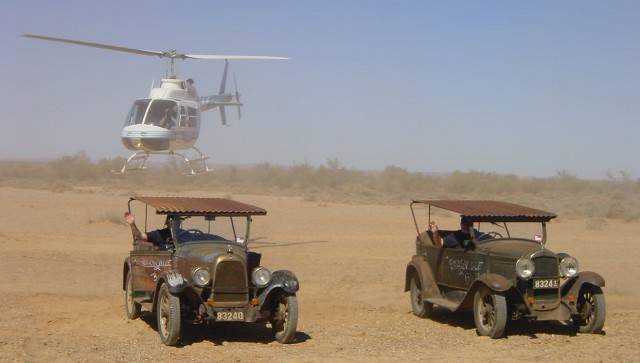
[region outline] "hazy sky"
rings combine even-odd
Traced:
[[[477,170],[549,177],[562,169],[590,178],[603,177],[605,172],[624,169],[639,177],[640,103],[640,1],[479,1],[457,2],[402,1],[256,1],[184,2],[76,1],[4,1],[0,15],[0,37],[4,51],[0,61],[3,83],[0,93],[5,116],[1,118],[0,158],[50,158],[85,150],[93,158],[129,155],[118,137],[132,100],[146,97],[152,80],[164,75],[165,63],[159,59],[18,37],[22,33],[33,33],[157,50],[173,49],[194,53],[292,56],[290,61],[232,62],[245,104],[242,120],[237,121],[235,110],[228,110],[231,127],[222,127],[217,110],[206,112],[198,146],[213,157],[213,163],[247,163],[268,162],[286,165],[299,162],[318,164],[336,156],[345,166],[377,170],[391,164],[419,171]],[[223,66],[221,62],[195,60],[178,64],[179,76],[195,78],[200,94],[216,94]]]

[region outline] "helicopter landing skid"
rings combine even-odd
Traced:
[[[125,162],[123,166],[119,171],[113,169],[111,173],[120,174],[124,174],[128,171],[141,170],[146,169],[146,162],[150,155],[164,155],[177,156],[181,157],[187,166],[185,175],[197,175],[212,171],[214,169],[209,168],[206,162],[209,157],[204,154],[196,147],[191,148],[199,155],[195,158],[190,158],[184,154],[173,151],[164,151],[155,152],[139,151],[130,156]]]
[[[198,157],[194,159],[190,159],[183,154],[172,151],[168,153],[171,155],[176,155],[182,157],[188,169],[186,175],[197,175],[212,171],[214,170],[209,168],[206,161],[210,158],[204,154],[197,148],[194,145],[192,148],[198,155]]]
[[[119,171],[115,170],[111,170],[112,173],[117,174],[123,174],[127,171],[140,170],[146,169],[145,164],[150,155],[147,151],[138,151],[129,157],[125,162],[123,166]]]

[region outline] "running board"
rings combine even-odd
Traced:
[[[442,307],[451,311],[456,311],[459,306],[460,305],[456,303],[444,298],[428,298],[424,300],[435,305]]]

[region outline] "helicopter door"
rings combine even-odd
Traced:
[[[189,127],[189,117],[185,106],[181,106],[180,109],[180,120],[179,127]]]
[[[187,109],[189,117],[191,127],[195,128],[199,128],[200,120],[200,112],[198,109],[191,107],[187,107]]]

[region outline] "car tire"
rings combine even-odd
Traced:
[[[603,292],[599,286],[587,285],[581,288],[577,301],[577,309],[580,314],[572,319],[574,325],[578,332],[583,333],[600,333],[602,330],[605,322],[606,314],[606,306]]]
[[[156,311],[157,315],[157,326],[159,335],[161,340],[165,345],[172,346],[176,345],[180,336],[181,321],[180,298],[171,294],[166,283],[163,283],[158,292]]]
[[[478,335],[484,336],[488,336],[495,339],[503,336],[507,320],[507,309],[506,298],[502,295],[492,291],[485,286],[481,286],[476,292],[474,296],[474,300],[473,311],[476,328]]]
[[[433,304],[428,302],[423,299],[421,285],[418,277],[415,275],[411,277],[410,284],[410,293],[411,305],[413,314],[421,318],[426,318],[430,316],[433,310]]]
[[[128,319],[132,320],[136,319],[140,316],[141,310],[141,305],[133,300],[133,277],[131,271],[128,271],[127,274],[126,279],[124,296],[125,300],[125,306],[126,312]]]
[[[285,344],[293,342],[295,337],[297,327],[298,315],[298,304],[296,295],[280,294],[276,299],[274,305],[273,316],[271,320],[271,324],[275,339],[280,343]]]

